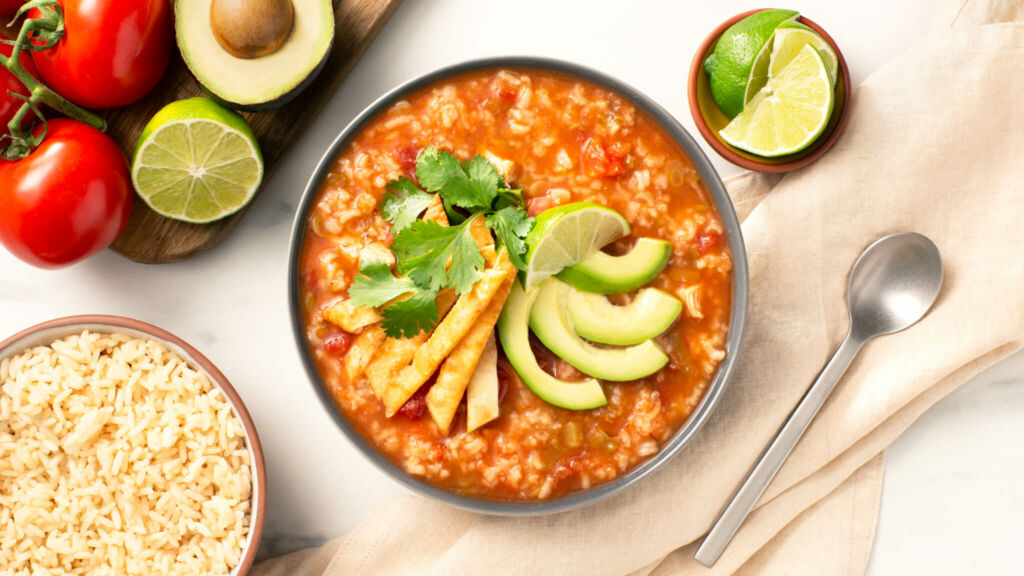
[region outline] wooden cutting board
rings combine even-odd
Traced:
[[[336,27],[332,51],[324,68],[314,82],[296,98],[278,110],[245,114],[259,140],[266,167],[265,183],[269,179],[291,144],[309,125],[327,103],[382,27],[400,4],[402,0],[334,0]],[[168,219],[156,214],[141,200],[136,199],[130,220],[111,248],[130,259],[145,263],[164,263],[176,261],[209,249],[224,239],[243,217],[246,209],[217,222],[204,225],[189,224]],[[169,102],[203,94],[181,59],[176,49],[167,72],[161,82],[145,99],[128,107],[105,112],[109,134],[118,142],[130,158],[143,127],[154,114]]]

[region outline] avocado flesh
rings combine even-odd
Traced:
[[[582,410],[596,408],[606,404],[607,400],[599,382],[593,379],[577,382],[565,381],[558,379],[544,371],[538,364],[530,345],[529,332],[530,311],[539,291],[535,287],[526,293],[517,280],[513,285],[497,324],[501,344],[507,358],[524,384],[536,395],[550,404],[572,410]]]
[[[570,318],[578,335],[591,341],[611,345],[626,346],[638,344],[655,337],[667,330],[679,317],[683,305],[680,300],[663,291],[653,288],[642,288],[628,305],[614,306],[605,295],[583,292],[570,286],[567,303]]]
[[[176,38],[184,61],[203,89],[216,99],[229,107],[245,110],[264,110],[279,107],[293,98],[312,81],[322,68],[328,58],[334,37],[334,16],[332,4],[329,0],[294,0],[294,21],[291,33],[279,49],[267,55],[252,59],[238,58],[227,52],[216,38],[210,24],[210,9],[212,0],[176,0],[175,5]]]
[[[585,260],[560,272],[557,277],[583,291],[604,294],[615,294],[628,292],[646,284],[655,278],[666,266],[671,256],[671,245],[666,241],[648,238],[641,238],[630,252],[621,256],[613,256],[601,251],[596,252]]]
[[[650,340],[629,347],[605,348],[594,346],[577,335],[567,309],[570,286],[556,278],[549,278],[539,285],[536,300],[531,308],[529,324],[536,336],[556,355],[589,376],[610,381],[628,381],[640,379],[656,372],[666,365],[669,359],[660,346]]]

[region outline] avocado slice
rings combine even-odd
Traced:
[[[564,381],[551,376],[539,366],[530,345],[528,324],[531,309],[538,293],[537,287],[526,292],[517,280],[512,287],[497,324],[501,344],[506,356],[520,378],[533,393],[550,404],[572,410],[582,410],[595,408],[605,405],[607,401],[600,383],[594,379],[577,382]]]
[[[217,38],[211,25],[211,7],[213,0],[176,0],[175,5],[176,39],[184,61],[203,89],[221,103],[231,108],[253,111],[273,109],[284,105],[308,86],[324,66],[330,53],[334,37],[334,13],[331,0],[293,0],[293,22],[291,32],[281,45],[271,53],[253,58],[240,58],[229,53]]]
[[[683,305],[680,300],[661,290],[653,288],[642,288],[629,304],[621,306],[613,305],[605,295],[589,293],[570,287],[567,301],[568,311],[576,332],[580,336],[594,342],[613,345],[626,346],[638,344],[657,336],[669,328],[680,315]]]
[[[529,324],[536,336],[555,354],[587,375],[610,381],[627,381],[639,379],[656,372],[668,363],[669,358],[657,343],[650,340],[628,347],[604,348],[588,343],[577,335],[568,311],[569,285],[555,278],[549,278],[539,285],[536,300],[531,308]]]
[[[557,277],[583,291],[602,294],[612,294],[628,292],[644,285],[656,277],[666,266],[671,256],[671,244],[662,240],[647,238],[641,238],[630,252],[621,256],[612,256],[600,250],[576,265],[567,268],[558,273]]]

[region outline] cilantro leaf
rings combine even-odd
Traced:
[[[469,177],[470,183],[480,201],[476,207],[489,209],[499,190],[499,183],[502,179],[494,165],[484,157],[476,154],[473,159],[468,162],[464,166]]]
[[[524,258],[527,248],[524,240],[534,225],[534,218],[530,217],[521,209],[512,206],[508,206],[487,216],[485,220],[486,225],[493,231],[500,245],[506,247],[510,260],[515,267],[521,270],[526,270],[526,263]]]
[[[396,234],[417,220],[420,214],[424,212],[430,205],[433,199],[433,195],[421,190],[408,178],[402,177],[388,183],[387,188],[390,192],[384,196],[381,208],[383,218],[392,224],[392,233]]]
[[[401,337],[411,337],[419,332],[432,329],[439,317],[435,299],[438,292],[417,287],[408,277],[395,277],[386,263],[380,260],[363,258],[360,262],[360,270],[349,289],[349,300],[357,306],[378,307],[385,306],[381,311],[383,318],[382,327],[387,335],[394,338]]]
[[[417,288],[409,278],[395,278],[386,262],[378,260],[369,260],[364,258],[360,260],[360,269],[349,288],[349,297],[352,303],[358,306],[375,307],[381,306],[400,296],[417,290]]]
[[[427,147],[417,159],[416,173],[420,183],[427,191],[439,193],[443,199],[452,205],[471,210],[488,210],[497,194],[500,177],[495,167],[483,157],[478,155],[468,162],[461,163],[451,152],[437,150],[433,147]]]
[[[433,222],[417,221],[394,237],[392,249],[396,256],[398,273],[407,275],[420,288],[435,291],[447,286],[454,287],[457,293],[462,294],[469,290],[480,277],[485,261],[470,232],[470,226],[475,216],[456,226],[443,227]]]
[[[394,338],[409,338],[422,331],[429,331],[435,326],[438,320],[438,311],[435,300],[437,293],[433,291],[416,288],[409,298],[395,302],[382,310],[383,320],[381,326],[387,336]]]
[[[525,202],[522,196],[522,189],[501,189],[495,201],[493,207],[494,211],[499,211],[504,208],[510,206],[525,210]]]

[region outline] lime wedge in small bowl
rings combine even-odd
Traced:
[[[797,56],[762,88],[747,105],[720,133],[723,140],[729,145],[756,155],[769,158],[795,153],[808,148],[822,133],[828,124],[832,111],[834,99],[831,80],[826,66],[819,52],[810,45],[805,45]]]
[[[810,45],[818,51],[827,69],[833,86],[835,86],[838,76],[839,63],[838,58],[831,45],[809,27],[798,22],[788,21],[779,25],[775,32],[772,44],[769,71],[769,77],[779,74],[794,59],[799,55],[804,45]]]
[[[630,225],[622,215],[610,208],[591,202],[577,202],[548,209],[538,215],[534,227],[526,239],[528,265],[525,277],[526,288],[536,285],[566,268],[582,261],[609,243],[631,234]]]
[[[263,177],[264,165],[256,137],[244,118],[206,98],[192,98],[171,103],[157,113],[145,127],[139,139],[132,161],[132,181],[137,193],[155,212],[169,218],[197,224],[208,223],[235,213],[248,204],[258,189]]]
[[[772,36],[764,45],[755,59],[751,69],[745,92],[745,102],[749,103],[753,98],[767,83],[768,79],[780,73],[801,51],[804,45],[810,45],[819,51],[828,71],[833,88],[836,84],[839,71],[838,57],[830,44],[809,27],[795,20],[787,20],[778,25]]]

